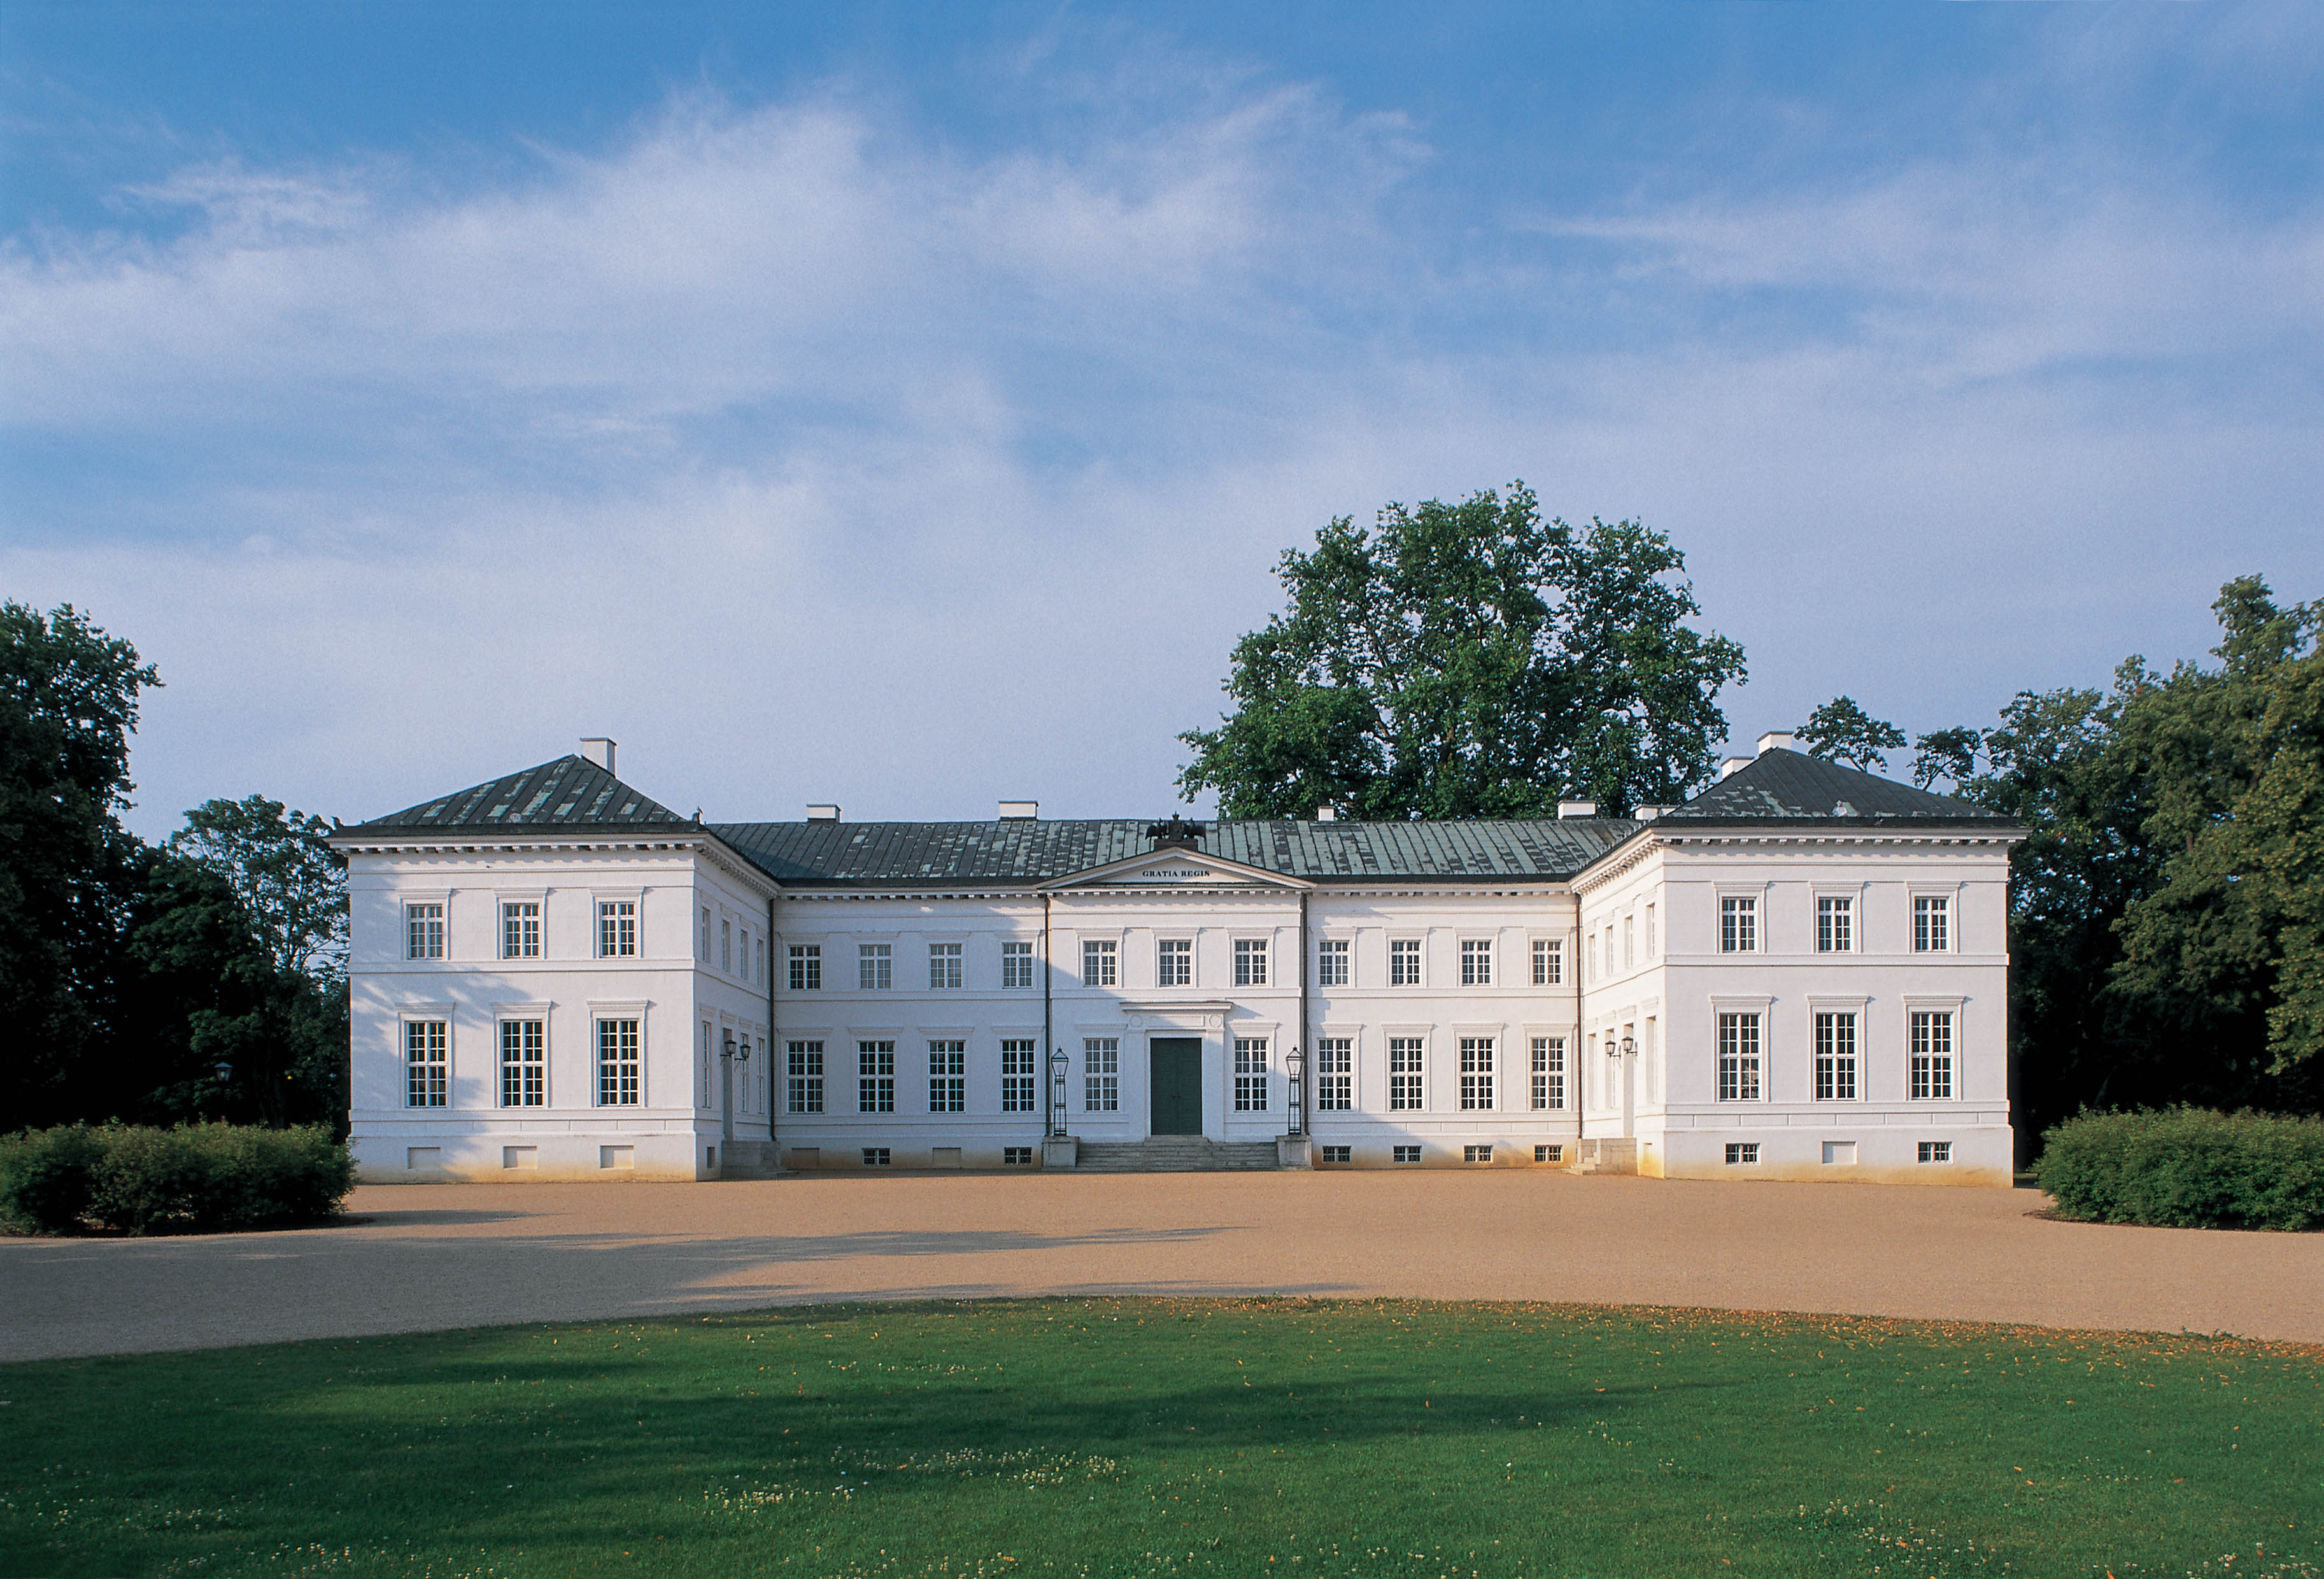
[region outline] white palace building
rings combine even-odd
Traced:
[[[1978,808],[1812,758],[1774,734],[1691,802],[1615,819],[1570,802],[1553,818],[1446,822],[1045,820],[1025,801],[982,823],[853,823],[822,805],[798,822],[722,824],[678,816],[617,779],[613,742],[335,834],[353,891],[353,1148],[364,1179],[712,1178],[783,1168],[1567,1167],[1663,1176],[2006,1185],[2012,1177],[2005,928],[2008,852],[2024,829]]]

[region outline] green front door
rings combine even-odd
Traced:
[[[1151,1092],[1150,1132],[1156,1135],[1202,1133],[1201,1067],[1201,1039],[1194,1038],[1154,1038],[1149,1043]]]

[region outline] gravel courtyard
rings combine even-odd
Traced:
[[[2047,1203],[2034,1191],[1655,1180],[1512,1170],[1170,1175],[823,1175],[757,1183],[364,1187],[351,1202],[357,1226],[197,1239],[0,1241],[0,1359],[16,1360],[504,1324],[733,1309],[794,1302],[1105,1292],[1201,1296],[1268,1292],[1778,1309],[2089,1328],[2212,1332],[2324,1344],[2324,1235],[2180,1231],[2054,1223],[2030,1215]]]

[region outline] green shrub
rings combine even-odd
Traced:
[[[0,1138],[0,1225],[14,1233],[68,1233],[96,1229],[142,1234],[158,1232],[218,1232],[327,1220],[337,1214],[353,1186],[353,1165],[346,1149],[320,1126],[278,1131],[218,1122],[165,1129],[131,1126],[71,1126]]]
[[[2324,1226],[2324,1120],[2240,1113],[2232,1114],[2183,1106],[2162,1111],[2085,1113],[2049,1130],[2036,1171],[2041,1186],[2052,1195],[2060,1215],[2083,1220],[2172,1226],[2207,1226],[2301,1230]]]

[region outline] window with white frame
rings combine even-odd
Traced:
[[[1537,1036],[1531,1039],[1531,1107],[1537,1111],[1563,1110],[1565,1105],[1566,1051],[1563,1037]]]
[[[604,1106],[637,1106],[641,1101],[641,1026],[639,1019],[623,1017],[597,1020],[598,1105]]]
[[[1950,901],[1947,896],[1916,895],[1914,900],[1914,926],[1913,945],[1914,952],[1944,952],[1950,949]]]
[[[1324,1038],[1315,1043],[1315,1080],[1314,1101],[1317,1111],[1334,1112],[1352,1111],[1353,1043],[1351,1038]]]
[[[733,924],[731,919],[722,919],[719,923],[719,969],[731,974],[733,968]]]
[[[712,1105],[711,1086],[711,1055],[713,1030],[711,1023],[706,1021],[701,1024],[699,1044],[699,1076],[696,1087],[696,1106],[706,1109]]]
[[[1909,1097],[1915,1100],[1946,1100],[1954,1097],[1954,1016],[1950,1011],[1915,1011],[1908,1014]]]
[[[859,966],[859,991],[890,991],[893,985],[893,946],[889,944],[859,943],[858,946]]]
[[[1816,946],[1818,952],[1829,953],[1854,951],[1853,898],[1839,896],[1819,896],[1817,900]]]
[[[404,1022],[404,1048],[406,1061],[406,1106],[417,1108],[439,1108],[448,1105],[448,1020],[421,1020]]]
[[[1233,1089],[1234,1107],[1236,1112],[1266,1112],[1268,1108],[1268,1040],[1264,1038],[1237,1038],[1234,1042],[1233,1061]]]
[[[1005,941],[1001,945],[1001,986],[1004,989],[1029,989],[1036,984],[1033,944],[1028,941]]]
[[[1084,1039],[1084,1110],[1093,1113],[1111,1113],[1120,1111],[1120,1039],[1110,1037]]]
[[[1722,1101],[1757,1101],[1761,1095],[1761,1016],[1756,1012],[1722,1012],[1717,1016],[1718,1052],[1718,1098]]]
[[[1818,1101],[1852,1101],[1858,1098],[1858,1016],[1853,1011],[1819,1011],[1813,1014],[1814,1095]]]
[[[1118,983],[1117,965],[1118,945],[1112,940],[1086,939],[1082,943],[1084,984],[1090,987],[1114,986]]]
[[[1602,974],[1598,956],[1598,935],[1594,928],[1587,934],[1584,954],[1584,982],[1594,983],[1601,979]]]
[[[1348,986],[1351,982],[1350,965],[1351,953],[1349,940],[1326,938],[1318,941],[1317,980],[1319,986]]]
[[[1422,942],[1418,939],[1397,939],[1390,942],[1390,986],[1418,986],[1422,984]]]
[[[1391,1111],[1421,1111],[1425,1106],[1425,1039],[1415,1037],[1391,1037],[1388,1040],[1389,1076],[1389,1107]]]
[[[1625,970],[1632,968],[1635,963],[1634,955],[1634,917],[1625,914],[1620,922],[1622,943],[1622,964]]]
[[[1494,1107],[1495,1039],[1489,1037],[1462,1037],[1460,1040],[1460,1106],[1464,1111],[1489,1111]]]
[[[443,959],[446,956],[445,906],[440,902],[409,903],[404,907],[407,929],[407,957],[413,960]]]
[[[1725,1162],[1729,1165],[1757,1166],[1759,1162],[1760,1143],[1757,1142],[1729,1142],[1724,1146]]]
[[[768,977],[768,942],[762,935],[755,942],[755,958],[756,965],[755,979],[761,986],[766,983]]]
[[[928,1042],[928,1112],[933,1113],[961,1113],[965,1111],[965,1042],[959,1039],[938,1039]]]
[[[819,1114],[825,1111],[825,1044],[820,1040],[792,1040],[787,1043],[786,1082],[786,1112],[794,1114]]]
[[[1561,984],[1563,980],[1563,953],[1561,941],[1549,939],[1534,939],[1532,945],[1532,984],[1538,986]]]
[[[822,986],[822,967],[821,948],[819,945],[793,945],[788,946],[788,986],[791,991],[820,990]]]
[[[600,900],[597,905],[598,930],[598,954],[600,957],[632,957],[638,955],[637,900]]]
[[[1463,986],[1490,985],[1493,978],[1493,945],[1489,939],[1463,939],[1461,943],[1461,982]]]
[[[865,1040],[858,1042],[859,1113],[894,1113],[896,1043],[892,1040]]]
[[[1752,896],[1724,896],[1720,902],[1720,947],[1722,952],[1756,952],[1757,948],[1757,900]]]
[[[1268,943],[1266,939],[1239,938],[1233,941],[1234,984],[1240,987],[1268,984]]]
[[[1423,1148],[1418,1144],[1400,1145],[1392,1146],[1392,1161],[1397,1164],[1417,1164],[1421,1162]]]
[[[540,958],[542,949],[540,905],[539,901],[510,901],[502,903],[502,957],[506,958]]]
[[[1936,1164],[1950,1163],[1951,1159],[1952,1142],[1923,1140],[1917,1143],[1917,1161],[1925,1164]]]
[[[1650,962],[1657,956],[1657,947],[1656,907],[1650,902],[1645,908],[1645,931],[1646,956]]]
[[[530,1018],[500,1021],[500,1104],[504,1107],[536,1107],[545,1105],[546,1067],[544,1020]]]
[[[706,905],[700,909],[699,935],[697,944],[697,958],[706,965],[710,965],[712,958],[712,910]]]
[[[1157,946],[1157,986],[1189,986],[1193,980],[1193,947],[1192,939],[1158,939]]]
[[[957,989],[963,987],[963,944],[955,943],[932,943],[928,945],[928,984],[931,990]]]
[[[1001,1111],[1004,1113],[1032,1113],[1038,1109],[1037,1042],[1030,1039],[1008,1039],[1001,1040]]]

